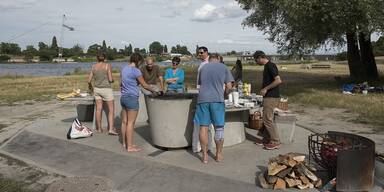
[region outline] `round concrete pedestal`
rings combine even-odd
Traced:
[[[244,114],[248,114],[248,108],[235,108],[231,109],[226,109],[225,117],[224,138],[224,147],[228,146],[232,146],[241,143],[245,141],[245,137],[244,118]],[[212,133],[212,141],[214,141],[214,133]],[[215,148],[215,144],[213,142],[212,146]]]
[[[169,94],[155,97],[151,96],[146,96],[146,101],[150,127],[151,131],[152,141],[154,145],[167,148],[176,148],[187,147],[191,145],[191,141],[193,129],[193,119],[195,111],[197,96],[197,94],[186,93],[188,94]]]

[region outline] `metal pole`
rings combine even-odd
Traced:
[[[65,14],[63,14],[62,21],[61,30],[60,39],[60,43],[58,57],[58,62],[61,62],[62,61],[63,49],[64,33],[64,24],[66,17],[65,19]]]

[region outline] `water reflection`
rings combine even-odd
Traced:
[[[81,63],[45,63],[23,64],[0,64],[0,76],[5,75],[12,75],[35,76],[61,76],[67,73],[72,73],[76,68],[80,68],[83,71],[90,71],[93,62],[83,62]],[[128,64],[125,62],[109,62],[112,66],[114,70],[119,70],[123,64]],[[163,66],[168,66],[171,64],[167,62],[157,62],[158,65]],[[188,62],[183,62],[186,64],[193,64],[198,62],[190,61]]]

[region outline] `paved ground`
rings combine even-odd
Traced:
[[[266,151],[252,143],[255,134],[254,130],[247,129],[247,140],[243,143],[230,147],[224,148],[224,161],[218,164],[211,158],[208,165],[204,165],[200,162],[198,154],[193,153],[188,149],[169,150],[165,151],[152,146],[149,134],[149,128],[146,123],[138,123],[135,132],[136,143],[145,150],[138,153],[128,153],[124,151],[117,136],[109,136],[105,134],[96,134],[90,138],[75,140],[66,140],[66,132],[76,116],[76,110],[72,104],[60,104],[53,102],[49,102],[44,109],[38,107],[34,108],[40,115],[35,115],[32,121],[20,121],[10,126],[22,126],[0,134],[1,147],[0,152],[59,174],[67,176],[97,176],[111,179],[114,185],[114,191],[228,191],[267,191],[259,188],[254,176],[266,167],[269,158],[282,153],[295,152],[307,154],[307,137],[311,132],[297,126],[294,144],[284,145],[281,149],[273,151]],[[305,124],[310,125],[310,121],[301,121]],[[6,111],[0,111],[4,114],[3,118],[7,115]],[[20,116],[19,112],[13,112]],[[12,113],[11,109],[7,113]]]

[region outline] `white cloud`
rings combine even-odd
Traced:
[[[217,7],[213,5],[208,3],[204,5],[200,8],[195,10],[192,20],[194,21],[203,22],[211,22],[215,20],[221,19],[234,18],[239,17],[245,14],[246,13],[242,10],[237,2],[231,2],[221,7]]]
[[[14,9],[18,9],[23,8],[32,4],[36,2],[36,0],[0,0],[0,10]]]

